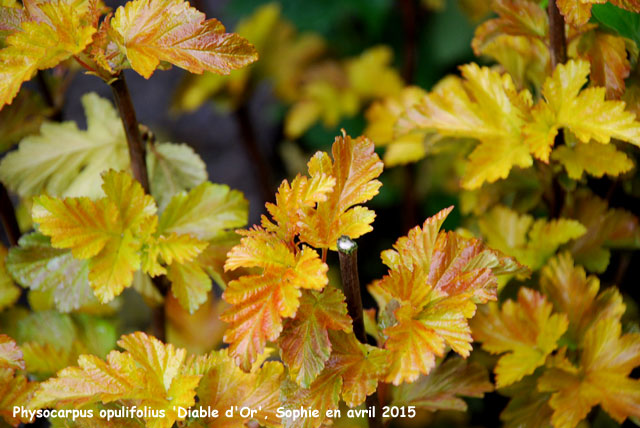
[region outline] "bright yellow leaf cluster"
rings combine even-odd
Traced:
[[[560,246],[585,234],[588,230],[576,220],[561,218],[553,220],[539,219],[534,220],[532,216],[526,214],[520,215],[516,212],[506,207],[498,205],[480,218],[478,222],[479,227],[489,246],[515,258],[521,263],[535,271],[541,268]]]
[[[283,328],[283,319],[295,317],[300,305],[303,290],[323,290],[328,282],[326,274],[328,267],[313,248],[334,249],[339,236],[346,235],[354,239],[370,231],[376,213],[360,205],[376,195],[381,184],[375,179],[382,171],[382,164],[374,151],[374,143],[363,137],[353,139],[345,134],[336,138],[332,148],[333,160],[325,153],[317,152],[308,163],[309,177],[299,175],[290,182],[283,181],[276,195],[276,202],[265,205],[272,219],[263,216],[261,225],[239,233],[244,235],[240,244],[230,251],[225,266],[226,271],[242,267],[259,269],[255,274],[245,275],[231,282],[222,297],[233,305],[221,318],[232,325],[223,339],[230,344],[230,354],[246,371],[268,341],[277,340]],[[312,375],[303,382],[308,385]]]
[[[589,63],[582,60],[571,60],[565,64],[558,66],[551,77],[547,78],[542,88],[542,98],[534,104],[531,94],[527,89],[518,92],[509,74],[504,74],[472,64],[461,67],[463,79],[449,77],[442,82],[416,106],[408,110],[408,117],[418,129],[437,132],[445,136],[473,138],[478,140],[479,144],[470,155],[462,183],[465,188],[472,189],[480,187],[484,183],[506,178],[513,167],[527,168],[533,164],[533,157],[547,163],[560,128],[575,135],[579,144],[597,143],[606,145],[613,138],[640,146],[640,124],[633,113],[625,110],[625,102],[605,100],[605,89],[600,87],[583,89],[590,71]],[[616,170],[621,171],[627,169],[628,161],[622,161],[625,166]]]
[[[50,237],[53,248],[70,249],[75,259],[89,259],[89,281],[95,294],[102,303],[107,303],[132,284],[134,273],[139,269],[152,276],[166,275],[172,282],[172,291],[185,307],[192,311],[206,300],[206,294],[211,288],[211,281],[207,274],[206,249],[230,228],[242,225],[246,222],[246,202],[238,192],[229,192],[228,187],[204,183],[187,193],[178,193],[169,203],[160,220],[156,214],[156,204],[151,196],[145,195],[141,185],[126,173],[111,171],[103,174],[103,189],[105,197],[94,201],[86,197],[58,199],[43,195],[34,199],[32,215],[41,232]]]
[[[301,94],[288,112],[285,122],[285,133],[292,138],[298,137],[320,119],[326,127],[336,126],[341,118],[345,116],[352,116],[357,112],[361,105],[371,100],[394,95],[402,90],[402,81],[398,73],[390,66],[392,51],[387,46],[378,46],[365,51],[358,57],[348,59],[343,62],[322,62],[308,70],[306,82],[298,89]]]

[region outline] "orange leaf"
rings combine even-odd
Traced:
[[[245,426],[250,420],[258,420],[262,426],[273,427],[280,427],[280,419],[276,417],[276,409],[281,406],[280,399],[280,384],[284,377],[284,372],[282,364],[278,362],[267,362],[262,365],[258,364],[253,366],[251,372],[246,373],[239,369],[228,355],[226,350],[219,350],[202,357],[198,356],[186,362],[192,374],[203,375],[197,393],[199,399],[197,408],[210,409],[218,409],[220,416],[216,418],[198,418],[203,426],[214,428],[237,428]],[[256,411],[251,418],[247,417],[241,417],[236,410],[232,418],[224,416],[224,411],[234,406],[238,408],[247,407]]]
[[[581,36],[578,42],[578,51],[579,55],[585,57],[591,64],[591,70],[590,79],[597,86],[601,86],[607,89],[606,94],[608,99],[619,99],[625,90],[625,80],[630,74],[631,66],[627,56],[627,52],[624,38],[597,30],[593,30]]]
[[[557,342],[567,329],[568,321],[565,314],[551,314],[553,308],[543,295],[533,290],[524,287],[519,290],[517,303],[512,300],[507,300],[499,311],[496,305],[489,306],[489,311],[480,312],[472,322],[472,326],[474,338],[483,343],[482,347],[489,352],[496,354],[507,353],[499,359],[495,368],[496,378],[496,386],[500,388],[518,381],[525,376],[533,373],[536,368],[544,364],[547,356],[557,348]]]
[[[277,339],[282,329],[282,318],[294,317],[300,303],[301,289],[322,289],[328,282],[326,275],[328,268],[320,259],[315,250],[305,247],[295,254],[289,249],[275,236],[258,227],[245,232],[246,237],[241,240],[241,244],[233,248],[229,254],[226,269],[234,269],[241,266],[248,267],[257,266],[264,267],[261,275],[247,275],[230,282],[222,297],[234,306],[221,315],[222,320],[231,324],[230,328],[223,339],[230,344],[230,355],[247,371],[258,354],[262,352],[267,341]],[[260,248],[264,248],[264,253],[260,255]]]
[[[337,240],[342,234],[354,239],[372,230],[371,224],[375,216],[374,212],[360,205],[374,197],[382,184],[376,178],[382,173],[383,165],[374,150],[374,143],[365,137],[360,137],[354,140],[343,132],[343,137],[337,137],[332,147],[333,162],[326,153],[317,152],[309,163],[309,171],[311,175],[326,174],[335,178],[335,186],[325,201],[318,202],[317,207],[302,218],[303,226],[300,236],[302,240],[317,248],[329,248],[335,250]]]

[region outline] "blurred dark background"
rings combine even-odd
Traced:
[[[476,24],[460,9],[459,0],[446,0],[440,11],[429,10],[416,0],[281,0],[282,14],[300,32],[313,32],[325,39],[331,56],[341,58],[357,55],[367,48],[382,44],[390,46],[394,51],[394,67],[403,74],[406,82],[427,89],[448,73],[457,73],[457,65],[479,60],[473,56],[470,45]],[[174,113],[171,108],[172,100],[186,72],[175,67],[165,71],[156,71],[148,81],[130,70],[125,73],[139,120],[155,133],[158,141],[190,144],[206,163],[210,181],[225,184],[242,191],[250,202],[250,224],[257,223],[264,212],[265,200],[254,164],[243,145],[239,124],[234,115],[212,102],[207,102],[192,113]],[[373,231],[359,240],[360,275],[363,286],[386,273],[378,255],[407,231],[406,207],[403,203],[403,188],[408,184],[414,186],[421,197],[417,198],[412,226],[445,207],[459,203],[456,197],[437,190],[425,192],[417,177],[424,177],[423,164],[406,168],[395,168],[384,172],[381,193],[368,204],[377,214]],[[290,176],[287,161],[282,155],[283,140],[282,121],[287,108],[275,97],[269,81],[264,81],[254,90],[247,104],[260,152],[271,166],[275,184]],[[496,427],[501,425],[498,415],[508,402],[507,398],[494,393],[487,395],[484,400],[468,399],[470,412],[463,414],[438,416],[427,424],[431,427],[470,426]],[[317,150],[328,150],[342,127],[353,137],[363,132],[366,123],[362,111],[353,117],[344,119],[335,127],[327,128],[320,123],[315,125],[294,143],[305,159]],[[79,73],[74,77],[65,97],[62,119],[77,121],[80,127],[86,127],[83,109],[80,101],[82,94],[93,91],[111,100],[111,90],[99,78]],[[268,2],[263,0],[199,0],[193,5],[210,16],[221,20],[229,31],[233,31],[238,21],[252,14],[256,8]],[[590,418],[593,427],[616,426],[602,411]],[[414,67],[407,73],[407,38],[414,42]],[[444,225],[447,230],[461,225],[460,210],[456,209]],[[416,25],[414,33],[406,26],[408,12]],[[114,9],[125,2],[106,0],[107,5]],[[366,294],[364,307],[374,307],[374,301]],[[329,260],[335,270],[338,258],[330,253]]]

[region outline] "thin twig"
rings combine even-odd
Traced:
[[[51,120],[55,122],[62,122],[63,118],[62,113],[62,107],[57,104],[46,79],[44,70],[40,70],[37,72],[36,79],[41,93],[47,105],[52,109]]]
[[[402,73],[403,78],[407,84],[413,83],[417,61],[417,13],[415,0],[398,0],[399,5],[402,18],[404,37],[404,61]]]
[[[260,150],[253,125],[249,114],[249,110],[246,103],[241,103],[234,113],[241,135],[241,141],[251,161],[255,168],[255,174],[258,181],[263,200],[266,202],[272,202],[274,198],[273,173],[269,163]]]
[[[402,18],[404,37],[404,61],[402,71],[402,75],[406,84],[410,84],[414,83],[417,61],[418,48],[417,43],[418,13],[415,0],[398,0],[398,4]],[[416,176],[416,172],[415,165],[409,164],[402,167],[404,173],[403,200],[403,232],[406,232],[416,224],[418,211],[417,207],[415,182]]]
[[[2,183],[0,183],[0,215],[3,227],[9,243],[11,246],[16,246],[20,237],[20,231],[12,202],[6,189]]]
[[[552,69],[558,65],[567,62],[567,46],[565,30],[565,21],[556,4],[557,0],[549,0],[548,5],[549,33],[549,47]],[[562,211],[566,195],[564,190],[558,181],[557,177],[553,176],[551,184],[552,188],[553,202],[550,207],[550,213],[552,218],[558,218]],[[560,130],[556,136],[554,145],[557,147],[565,143],[563,130]]]
[[[346,298],[348,314],[352,318],[354,334],[361,343],[366,344],[367,342],[365,329],[357,261],[357,244],[353,240],[346,236],[341,236],[338,240],[337,244],[343,289]],[[366,398],[366,406],[369,407],[375,406],[375,416],[369,416],[369,428],[383,428],[380,412],[380,404],[378,399],[377,392]]]
[[[565,29],[565,22],[563,16],[561,15],[556,3],[557,0],[549,0],[548,4],[549,26],[549,46],[551,59],[551,63],[553,70],[559,64],[564,64],[567,60],[567,51]]]
[[[123,124],[128,145],[131,163],[131,167],[134,178],[139,181],[146,193],[150,192],[149,182],[145,157],[145,150],[140,133],[135,111],[124,75],[121,74],[118,78],[114,79],[110,84],[119,113]]]

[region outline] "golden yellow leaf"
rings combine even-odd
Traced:
[[[620,319],[625,311],[625,306],[622,301],[622,297],[616,288],[609,288],[600,291],[600,282],[597,276],[591,275],[587,276],[583,267],[575,265],[570,253],[564,252],[555,257],[541,270],[540,281],[541,289],[553,304],[557,310],[566,314],[569,321],[567,337],[577,345],[580,345],[583,340],[588,329],[599,320],[607,318]]]
[[[586,332],[578,367],[574,366],[565,356],[565,352],[561,352],[552,359],[551,367],[547,369],[538,382],[538,389],[543,392],[553,392],[549,402],[554,411],[551,421],[555,428],[574,428],[588,414],[592,407],[599,404],[613,419],[620,423],[630,416],[640,418],[640,380],[629,377],[632,370],[640,364],[640,334],[634,333],[622,334],[620,322],[614,318],[604,318]]]
[[[533,121],[525,126],[524,130],[526,141],[532,152],[538,159],[547,162],[559,128],[569,129],[582,143],[588,143],[592,140],[605,144],[614,138],[640,146],[640,123],[635,120],[635,114],[625,110],[625,103],[621,101],[605,101],[606,88],[592,87],[582,90],[590,71],[589,62],[581,60],[571,60],[556,67],[552,76],[545,81],[542,90],[543,99],[532,110]]]
[[[552,220],[536,219],[526,214],[520,215],[516,212],[502,205],[498,205],[477,220],[479,227],[489,246],[515,258],[521,263],[535,271],[542,267],[545,263],[556,251],[562,245],[585,234],[587,229],[575,219],[560,218]]]
[[[31,408],[72,406],[77,408],[84,405],[94,403],[107,403],[122,400],[142,408],[146,406],[155,411],[155,415],[144,418],[149,426],[168,428],[177,420],[183,420],[177,415],[176,407],[190,407],[195,404],[196,389],[202,375],[189,373],[185,361],[186,353],[185,349],[177,349],[172,345],[166,345],[156,339],[140,332],[121,337],[118,343],[126,352],[113,351],[108,354],[106,362],[93,355],[81,355],[78,361],[79,367],[69,367],[62,370],[56,376],[41,384],[30,404]],[[159,410],[164,410],[165,417],[157,417]]]
[[[518,92],[509,74],[502,75],[485,67],[470,64],[461,67],[463,79],[448,77],[438,84],[435,89],[416,106],[407,111],[408,119],[414,122],[417,127],[447,136],[464,137],[478,139],[480,143],[471,154],[463,179],[463,187],[470,189],[478,188],[485,182],[493,182],[501,178],[506,178],[514,166],[525,168],[531,166],[533,162],[520,130],[529,120],[532,101],[529,91]]]
[[[566,170],[569,177],[576,180],[580,180],[585,172],[591,175],[599,178],[606,174],[610,176],[617,176],[631,170],[634,165],[633,161],[623,152],[617,150],[615,144],[602,144],[594,141],[587,143],[579,143],[572,147],[565,145],[559,147],[554,150],[551,155],[552,159],[561,163]]]
[[[92,42],[92,36],[96,30],[76,9],[73,3],[65,0],[56,0],[48,2],[29,2],[29,7],[25,11],[29,18],[22,20],[20,28],[10,34],[4,41],[5,47],[0,52],[0,61],[3,65],[0,71],[0,107],[11,102],[18,92],[23,82],[29,80],[35,75],[36,71],[53,67],[64,60],[80,52]]]
[[[557,342],[567,329],[568,321],[566,314],[552,314],[553,307],[551,303],[547,302],[545,297],[536,291],[524,287],[519,290],[517,303],[512,300],[506,301],[499,310],[496,305],[490,305],[489,310],[478,313],[471,323],[474,338],[482,343],[483,349],[495,354],[505,354],[501,356],[495,368],[497,388],[504,387],[520,380],[525,376],[533,373],[536,368],[544,364],[547,356],[557,348]]]

